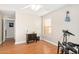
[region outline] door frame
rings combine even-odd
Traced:
[[[5,42],[5,38],[6,40],[5,36],[6,32],[5,34],[5,21],[8,20],[14,20],[16,19],[4,18],[2,20],[2,43]],[[15,34],[15,20],[14,22],[14,36]],[[15,39],[15,36],[14,37]]]

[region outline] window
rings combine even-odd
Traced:
[[[51,34],[52,30],[51,21],[51,19],[45,19],[44,22],[44,34],[46,35]]]

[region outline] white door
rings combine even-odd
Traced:
[[[5,38],[14,38],[14,20],[5,20]]]

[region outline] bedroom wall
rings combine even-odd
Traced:
[[[62,34],[63,36],[62,30],[65,29],[66,29],[75,34],[75,36],[70,36],[68,40],[69,41],[71,41],[75,43],[79,43],[79,5],[75,4],[77,5],[68,5],[65,7],[58,9],[43,16],[43,23],[45,19],[52,19],[52,34],[47,36],[43,35],[45,39],[43,39],[51,42],[57,44],[58,41],[62,41],[63,37]],[[71,21],[68,23],[65,22],[65,19],[66,11],[69,11],[70,13],[70,17]]]
[[[15,27],[15,44],[22,43],[26,42],[26,35],[27,33],[31,33],[36,32],[39,37],[41,34],[41,17],[35,15],[29,14],[23,11],[19,11],[21,10],[17,11],[16,10],[16,14]]]

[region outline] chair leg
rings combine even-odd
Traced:
[[[59,54],[59,50],[60,46],[59,45],[59,41],[58,43],[57,54]]]
[[[64,50],[61,50],[61,54],[65,53],[64,52]]]

